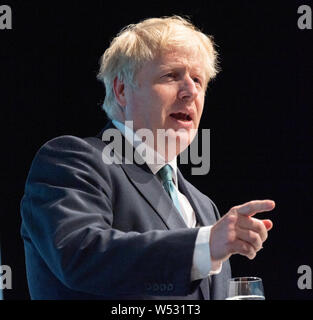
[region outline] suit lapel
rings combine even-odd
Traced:
[[[122,154],[118,154],[118,150],[114,150],[118,159],[121,159],[121,166],[130,181],[142,196],[151,206],[163,221],[168,229],[186,228],[187,227],[183,219],[170,198],[162,186],[158,178],[154,175],[146,164],[137,164],[135,160],[141,157],[137,152],[122,134]],[[112,122],[109,122],[107,126],[98,134],[98,138],[102,138],[102,135],[105,130],[115,128]],[[126,150],[131,152],[125,152]]]
[[[124,171],[130,180],[130,181],[136,188],[145,200],[147,201],[160,217],[168,228],[169,229],[185,228],[187,227],[183,219],[180,214],[175,207],[173,202],[168,195],[157,178],[150,170],[147,165],[128,164],[122,163],[121,165]]]

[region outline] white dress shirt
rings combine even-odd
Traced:
[[[209,241],[212,226],[200,227],[196,240],[191,273],[191,281],[204,278],[210,275],[217,274],[221,271],[222,266],[221,262],[211,261]],[[140,150],[145,151],[146,159],[150,159],[147,157],[152,155],[152,159],[157,158],[157,163],[150,161],[146,161],[146,163],[154,175],[166,164],[164,158],[153,149],[143,142],[140,137],[133,132],[131,128],[127,127],[123,123],[113,120],[114,126],[121,132],[131,145],[133,145],[140,154]],[[196,215],[187,198],[178,190],[177,173],[177,158],[175,157],[172,161],[168,162],[173,171],[173,180],[175,188],[177,192],[181,211],[186,224],[190,228],[196,227]],[[161,181],[160,176],[156,177]]]

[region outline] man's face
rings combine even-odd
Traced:
[[[166,130],[171,129],[170,138],[175,141],[178,136],[181,144],[185,146],[180,151],[186,148],[192,141],[196,134],[202,114],[207,81],[203,66],[205,62],[202,55],[197,50],[175,49],[168,53],[166,53],[145,64],[136,76],[138,86],[136,88],[126,85],[125,90],[126,105],[125,112],[125,121],[133,120],[133,131],[144,128],[152,130],[155,140],[154,148],[157,150],[156,144],[157,130],[162,129]],[[180,152],[175,150],[175,156]]]

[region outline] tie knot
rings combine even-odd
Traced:
[[[159,174],[163,182],[167,181],[171,181],[172,183],[172,170],[169,164],[165,165],[164,167],[159,170]]]

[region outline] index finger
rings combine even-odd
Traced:
[[[239,214],[242,214],[248,216],[252,216],[256,214],[257,213],[262,212],[269,211],[273,210],[275,206],[275,202],[271,200],[254,200],[235,207],[235,208]]]

